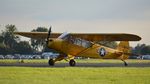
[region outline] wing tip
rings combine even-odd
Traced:
[[[133,41],[140,41],[142,38],[140,36],[133,34],[131,34],[133,39]]]

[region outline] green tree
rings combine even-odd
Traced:
[[[30,42],[24,41],[19,41],[21,42],[17,43],[18,44],[14,47],[15,53],[20,54],[33,54],[34,51],[31,47],[29,43]]]
[[[2,44],[0,44],[0,54],[6,55],[13,52],[12,51],[12,50],[7,48]]]
[[[0,43],[3,43],[4,38],[3,37],[0,33]]]
[[[3,30],[0,36],[0,52],[1,50],[0,54],[11,54],[15,51],[14,48],[14,47],[19,39],[18,37],[13,34],[13,32],[17,31],[17,27],[16,29],[15,25],[9,25],[9,24],[5,26],[5,30]]]
[[[17,27],[16,29],[15,25],[7,25],[6,24],[5,29],[0,36],[0,54],[16,54],[14,53],[18,54],[33,53],[33,50],[28,42],[24,41],[20,41],[20,38],[18,36],[14,35],[14,32],[17,31]]]
[[[148,45],[146,45],[146,46],[142,48],[141,53],[143,55],[145,55],[150,54],[150,46]]]
[[[15,47],[14,46],[17,42],[18,41],[20,40],[19,37],[15,36],[13,33],[18,30],[17,29],[15,26],[16,25],[6,25],[5,28],[6,28],[5,31],[2,31],[2,36],[4,43],[6,46],[6,47],[11,48]]]
[[[137,46],[136,47],[132,49],[132,53],[141,55],[145,55],[150,54],[150,45],[142,44],[137,44]]]
[[[31,37],[31,44],[32,48],[36,50],[37,51],[43,51],[46,46],[46,41],[42,39],[37,39],[39,40],[35,39],[32,39]],[[39,27],[36,29],[34,29],[30,32],[48,32],[48,29],[44,27]]]

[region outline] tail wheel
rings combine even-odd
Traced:
[[[54,66],[54,60],[53,59],[49,59],[48,63],[50,66]]]
[[[72,58],[69,62],[70,67],[71,66],[75,66],[76,64],[76,63]]]

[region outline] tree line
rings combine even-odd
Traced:
[[[45,41],[43,40],[38,40],[32,39],[29,41],[22,41],[19,39],[21,38],[16,35],[13,35],[15,34],[13,33],[18,31],[15,25],[9,24],[4,27],[6,28],[2,30],[0,34],[0,54],[6,55],[9,54],[35,54],[40,53],[45,50],[47,50],[47,48],[45,48]],[[47,32],[48,30],[47,28],[43,27],[39,27],[36,29],[34,29],[30,32]]]
[[[6,28],[2,30],[0,34],[0,54],[6,55],[9,54],[35,54],[49,51],[53,52],[57,52],[56,51],[52,49],[48,49],[46,45],[46,41],[44,40],[29,39],[31,40],[29,41],[21,41],[19,36],[14,35],[14,32],[18,31],[15,25],[9,24],[4,27]],[[142,44],[138,44],[137,46],[132,48],[132,53],[137,54],[143,55],[150,54],[150,45]],[[101,42],[96,42],[98,43],[105,46],[113,48],[116,48],[117,47],[117,43],[114,41],[108,42],[110,41],[99,41]],[[48,28],[44,27],[38,27],[35,29],[31,30],[31,32],[48,32]]]

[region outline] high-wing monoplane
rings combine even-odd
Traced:
[[[124,61],[132,54],[130,51],[129,41],[137,41],[141,40],[141,37],[138,36],[133,34],[119,33],[66,33],[68,32],[60,33],[51,33],[51,26],[48,32],[15,32],[15,34],[21,35],[27,37],[37,39],[46,39],[46,41],[48,48],[51,48],[57,50],[60,54],[57,58],[53,59],[49,59],[48,63],[51,67],[52,66],[56,63],[54,62],[60,61],[64,59],[69,59],[69,65],[71,66],[75,66],[76,64],[75,60],[74,59],[76,56],[81,57],[86,57],[100,59],[119,59],[123,61],[125,66],[129,65]],[[116,49],[114,49],[95,43],[97,41],[120,41]]]

